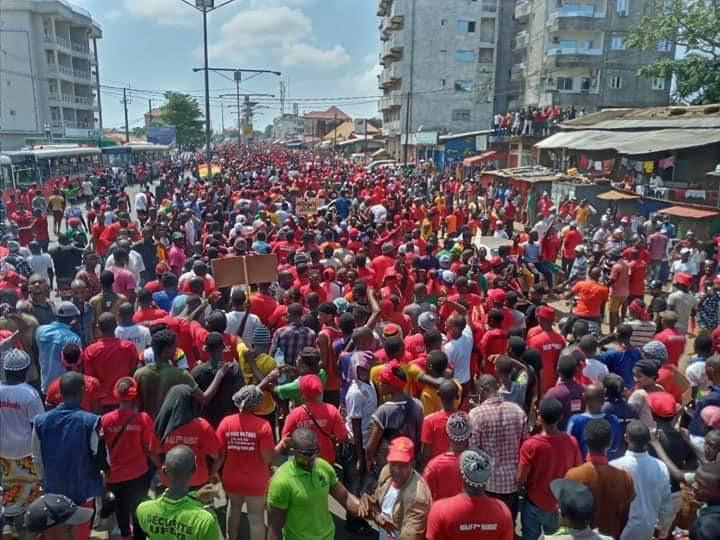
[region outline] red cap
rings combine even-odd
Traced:
[[[113,390],[113,397],[119,401],[133,401],[137,398],[138,392],[138,385],[136,380],[131,377],[121,377],[116,383]],[[124,391],[120,389],[124,386]]]
[[[501,289],[490,289],[487,294],[489,299],[494,303],[504,303],[506,298],[506,293]]]
[[[323,385],[321,380],[316,374],[307,374],[301,377],[299,385],[299,389],[302,396],[306,401],[311,401],[317,399],[323,392]]]
[[[677,273],[674,278],[674,282],[681,285],[688,286],[688,287],[692,285],[693,278],[689,274],[680,272],[682,273]]]
[[[706,406],[701,410],[700,415],[702,420],[705,425],[713,429],[717,429],[720,428],[720,407],[711,405],[710,406]]]
[[[383,332],[384,337],[389,337],[393,336],[400,335],[401,330],[399,326],[395,324],[391,323],[389,323],[384,327]]]
[[[411,463],[414,459],[414,446],[413,442],[409,437],[401,436],[392,440],[390,443],[386,460],[388,462]]]
[[[651,410],[656,416],[663,418],[667,418],[675,416],[677,409],[677,404],[673,395],[667,392],[650,392],[647,396],[647,400]]]
[[[552,320],[551,321],[555,319],[555,311],[552,307],[545,305],[546,306],[541,306],[537,308],[536,313],[537,318],[548,320]]]

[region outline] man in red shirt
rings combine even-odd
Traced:
[[[569,276],[571,268],[576,256],[575,248],[583,242],[583,234],[578,230],[576,222],[572,221],[570,224],[568,229],[564,232],[563,237],[561,253],[562,263],[562,267],[565,277]]]
[[[37,208],[33,210],[33,216],[34,220],[31,227],[31,233],[34,238],[40,245],[43,252],[47,252],[49,244],[49,233],[47,216],[43,215],[42,211]]]
[[[628,304],[637,298],[643,299],[645,292],[645,282],[648,265],[640,256],[640,252],[636,249],[632,249],[629,253],[630,262],[628,263],[629,281],[629,294],[627,300]]]
[[[430,489],[433,501],[454,496],[461,493],[463,485],[459,469],[460,454],[469,448],[469,442],[472,431],[467,414],[463,412],[457,412],[449,415],[443,428],[449,439],[449,446],[448,450],[432,458],[425,466],[423,476]]]
[[[209,360],[210,356],[206,347],[206,339],[211,332],[217,332],[222,335],[224,344],[223,354],[223,358],[225,362],[239,361],[239,355],[237,349],[237,336],[228,334],[225,332],[227,325],[227,319],[224,311],[218,310],[214,310],[206,317],[206,328],[196,321],[191,321],[190,328],[194,347],[198,360],[205,362]]]
[[[494,365],[490,360],[490,358],[507,352],[508,338],[507,332],[502,328],[503,320],[503,313],[497,309],[492,309],[488,314],[488,322],[489,330],[485,332],[480,341],[479,347],[481,356],[481,372],[495,375],[495,369]]]
[[[382,254],[372,259],[371,264],[376,276],[378,276],[381,280],[387,269],[393,267],[395,263],[395,258],[393,257],[394,247],[392,243],[383,243],[381,248]]]
[[[117,324],[115,316],[109,312],[104,312],[98,318],[98,326],[102,336],[83,351],[83,360],[86,374],[96,378],[100,384],[100,405],[104,411],[111,410],[117,406],[118,401],[113,394],[113,390],[116,383],[121,377],[132,377],[138,365],[137,350],[132,342],[115,338],[115,331]]]
[[[674,326],[677,324],[678,318],[677,313],[673,311],[664,311],[660,313],[661,323],[663,330],[655,335],[653,339],[659,341],[665,345],[668,353],[668,363],[676,367],[679,365],[680,358],[684,352],[687,338],[685,334]]]
[[[429,513],[425,539],[430,540],[514,540],[514,524],[509,510],[503,502],[486,494],[485,486],[491,474],[492,468],[491,458],[481,450],[471,449],[463,452],[458,459],[459,474],[462,480],[462,493],[439,501],[433,497],[433,503]]]
[[[262,283],[258,285],[258,292],[250,296],[250,309],[251,313],[255,314],[265,326],[271,327],[270,318],[278,305],[277,300],[269,293],[270,283]]]
[[[335,464],[335,442],[344,442],[347,438],[347,431],[344,421],[337,408],[330,404],[319,401],[323,392],[322,380],[316,374],[307,374],[300,379],[299,388],[304,401],[304,405],[295,407],[286,418],[282,433],[283,438],[288,437],[298,428],[308,428],[316,434],[319,445],[319,456],[331,464]]]
[[[540,378],[541,390],[540,395],[543,395],[545,391],[555,385],[557,378],[556,366],[562,349],[566,346],[566,340],[558,333],[553,329],[553,325],[555,316],[555,310],[549,306],[541,306],[536,309],[536,314],[539,324],[540,331],[536,333],[528,339],[528,347],[537,349],[540,353],[542,362],[542,377]]]
[[[34,220],[33,216],[30,212],[26,210],[24,203],[18,202],[16,211],[10,214],[10,219],[16,224],[17,228],[18,240],[22,246],[27,246],[33,238],[33,234],[32,227]]]
[[[422,426],[421,435],[422,451],[422,461],[426,464],[434,458],[441,455],[450,449],[450,440],[449,435],[446,429],[448,420],[452,416],[456,414],[460,396],[460,392],[455,381],[451,379],[443,379],[438,388],[438,395],[442,404],[443,409],[425,416]]]
[[[83,374],[84,388],[82,399],[80,403],[80,407],[85,410],[96,413],[100,411],[100,382],[94,377]],[[63,347],[61,355],[61,362],[67,371],[72,371],[83,372],[83,367],[81,351],[78,345],[73,343],[68,343]],[[45,399],[46,407],[53,408],[61,404],[63,400],[60,391],[60,376],[49,385]]]
[[[145,288],[141,288],[138,292],[137,297],[138,309],[133,315],[132,320],[134,323],[138,323],[157,320],[169,315],[166,311],[159,308],[153,303],[151,291]]]
[[[561,403],[553,398],[545,398],[539,404],[539,419],[542,430],[540,434],[528,438],[521,444],[517,478],[518,484],[526,490],[525,503],[521,511],[523,538],[539,538],[542,533],[551,534],[557,530],[559,526],[557,503],[550,489],[551,482],[558,478],[562,478],[570,468],[581,465],[582,461],[577,441],[570,435],[559,430],[558,425],[564,415]]]

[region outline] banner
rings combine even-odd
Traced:
[[[200,177],[204,178],[208,178],[208,168],[206,164],[200,164],[198,167],[198,173]],[[219,165],[211,165],[211,176],[221,173],[221,169]]]
[[[271,283],[277,281],[277,269],[278,261],[276,253],[266,255],[253,255],[218,258],[211,261],[212,274],[217,288],[245,284]]]
[[[295,208],[297,213],[305,216],[314,215],[317,211],[319,206],[319,202],[317,198],[313,199],[297,199],[295,203]]]
[[[176,143],[176,126],[149,126],[147,129],[147,141],[150,143],[166,145],[171,145]]]

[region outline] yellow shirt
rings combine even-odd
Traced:
[[[435,412],[442,410],[442,403],[438,394],[438,389],[430,385],[424,385],[420,395],[420,399],[422,403],[424,415],[427,416]],[[456,380],[454,380],[458,388],[459,394],[459,399],[455,402],[456,407],[459,407],[462,397],[462,385]]]
[[[575,219],[578,225],[587,225],[588,221],[591,211],[589,207],[577,207],[575,211]]]
[[[400,367],[407,377],[407,381],[403,391],[408,395],[415,397],[419,396],[419,389],[418,380],[421,374],[425,372],[416,365],[407,363],[409,364],[400,364]],[[384,363],[371,368],[370,373],[370,380],[375,387],[382,403],[382,396],[380,392],[380,383],[379,378],[381,373],[385,366]]]
[[[57,195],[53,195],[48,198],[48,203],[52,211],[62,211],[65,204],[64,200],[61,196]]]
[[[248,349],[243,341],[239,339],[237,347],[240,368],[246,384],[258,384],[262,381],[258,381],[254,375],[246,356]],[[268,354],[264,353],[256,356],[255,363],[261,374],[266,375],[276,368],[276,363],[273,357]],[[275,403],[270,391],[263,391],[263,401],[254,412],[254,414],[264,416],[271,414],[275,409]]]

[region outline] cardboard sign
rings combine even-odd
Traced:
[[[318,209],[319,205],[319,201],[315,198],[313,199],[297,199],[295,204],[297,213],[303,215],[312,215],[316,213]]]
[[[200,164],[198,167],[198,173],[199,177],[204,178],[208,178],[208,168],[207,164]],[[221,172],[220,166],[213,164],[210,169],[210,174],[213,176]]]
[[[220,288],[230,286],[244,284],[271,283],[277,280],[277,268],[278,260],[276,254],[262,255],[238,256],[213,259],[211,265],[216,287]]]

